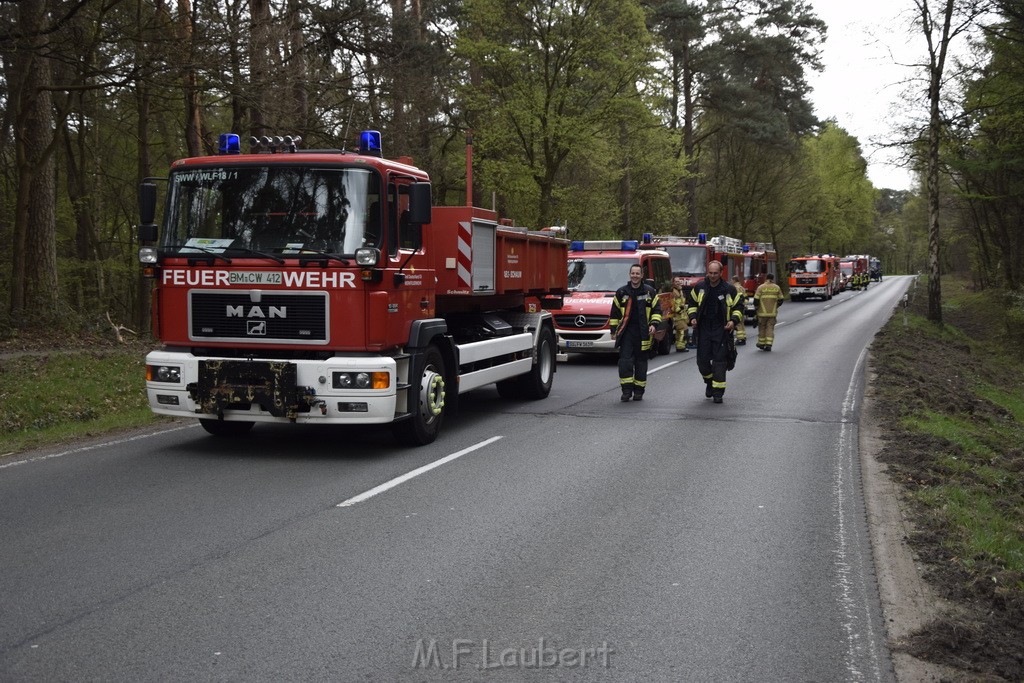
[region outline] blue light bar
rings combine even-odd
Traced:
[[[628,251],[634,251],[638,249],[639,245],[638,240],[623,240],[621,244],[623,250]]]
[[[580,240],[575,240],[570,243],[570,250],[575,251],[584,251],[584,242]]]
[[[219,154],[241,154],[239,134],[229,133],[224,133],[219,135],[219,143],[218,150]]]
[[[381,135],[379,131],[369,130],[363,130],[360,135],[360,154],[379,157],[382,157]]]

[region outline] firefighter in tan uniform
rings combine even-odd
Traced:
[[[739,308],[743,313],[736,325],[735,330],[735,341],[737,346],[746,345],[746,335],[744,319],[746,315],[746,290],[739,276],[732,276],[732,282],[737,292]]]
[[[757,348],[767,351],[771,351],[774,340],[774,329],[778,307],[782,305],[783,297],[782,290],[774,281],[774,276],[770,273],[766,275],[766,281],[757,288],[754,295],[755,308],[758,321],[758,337]]]
[[[686,296],[683,292],[679,284],[675,282],[672,292],[673,296],[672,300],[673,322],[675,334],[675,347],[678,352],[688,352],[688,338],[689,322],[687,314],[688,306]]]

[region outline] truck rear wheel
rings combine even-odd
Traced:
[[[244,435],[252,429],[254,422],[248,421],[226,421],[215,419],[200,419],[200,423],[205,430],[210,434],[217,437],[236,437]]]
[[[411,416],[393,425],[393,433],[400,442],[407,445],[425,445],[434,441],[440,431],[444,416],[445,396],[445,370],[443,357],[435,346],[429,346],[424,352],[419,375],[411,378],[408,403]]]
[[[553,332],[550,327],[544,326],[539,331],[536,346],[536,360],[528,374],[500,381],[496,384],[499,395],[504,399],[525,399],[536,400],[545,398],[549,393],[552,385],[555,368],[557,349]]]

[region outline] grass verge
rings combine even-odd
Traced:
[[[152,423],[159,419],[150,412],[145,393],[144,370],[144,352],[135,347],[6,355],[0,363],[0,457],[42,446]]]
[[[1021,328],[1005,322],[1007,301],[1001,293],[971,291],[964,280],[949,276],[943,279],[943,326],[926,320],[927,300],[923,281],[918,284],[904,313],[897,312],[872,344],[872,361],[887,444],[881,456],[902,489],[915,532],[910,541],[927,568],[926,579],[953,608],[900,646],[915,656],[981,674],[1013,680],[1024,680],[1024,660],[1019,643],[1024,642],[1024,375],[1018,355],[1023,342]]]

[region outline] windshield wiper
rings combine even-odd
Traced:
[[[224,263],[228,264],[232,263],[231,259],[218,252],[201,246],[183,245],[178,244],[176,245],[170,245],[166,248],[177,250],[175,255],[185,257],[191,259],[196,259],[209,260],[212,266],[215,259],[221,259]],[[186,249],[198,251],[210,255],[209,259],[192,255],[188,253],[182,253],[181,249]]]
[[[241,251],[249,255],[255,256],[272,260],[282,265],[286,262],[284,259],[276,255],[266,253],[244,246],[232,246],[228,249]]]
[[[337,261],[343,265],[350,265],[350,261],[337,255],[317,250],[302,247],[296,256],[300,261],[304,261],[304,265],[309,262],[319,262],[326,265],[325,261],[315,257],[323,257],[327,259]],[[312,258],[302,259],[309,254]]]

